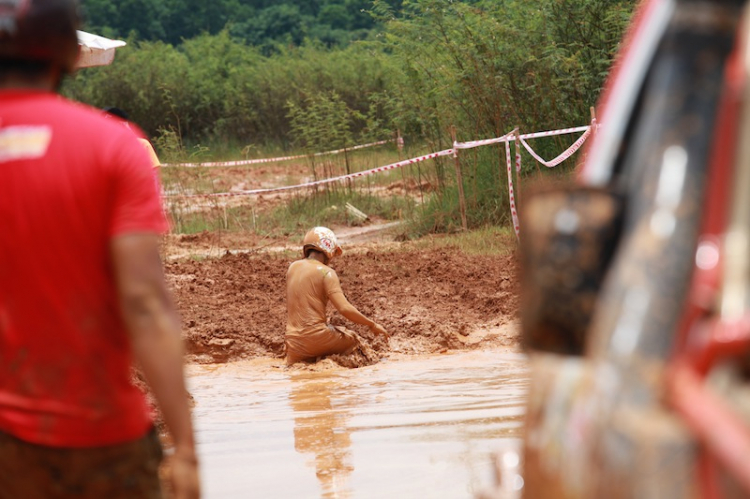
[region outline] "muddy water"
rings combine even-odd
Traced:
[[[468,498],[491,481],[491,453],[501,447],[518,444],[528,377],[525,356],[503,352],[470,352],[428,357],[392,359],[371,367],[353,370],[336,368],[319,371],[284,368],[278,360],[262,360],[217,366],[193,366],[190,370],[190,388],[196,400],[195,415],[206,498],[451,498]]]

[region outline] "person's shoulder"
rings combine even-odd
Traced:
[[[318,275],[323,278],[330,276],[336,276],[335,271],[330,267],[320,262],[310,260],[305,258],[292,262],[289,266],[288,273],[301,272],[307,272]]]
[[[303,266],[305,261],[304,259],[300,259],[300,260],[293,261],[289,266],[288,268],[288,272],[292,272],[295,271]]]

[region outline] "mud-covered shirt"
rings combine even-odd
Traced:
[[[303,259],[290,264],[287,275],[287,303],[288,313],[286,334],[300,336],[326,330],[326,309],[330,296],[336,293],[343,293],[341,288],[339,279],[335,271],[329,267],[313,259]]]

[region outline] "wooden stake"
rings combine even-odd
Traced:
[[[400,129],[397,129],[396,134],[396,141],[398,157],[398,161],[400,162],[402,158],[402,154],[403,144],[401,136]],[[402,190],[404,197],[407,197],[408,192],[407,189],[406,170],[407,166],[400,167],[401,172],[402,182]],[[411,165],[409,165],[410,170],[409,172],[410,178],[413,174],[411,169]]]
[[[591,134],[592,138],[596,133],[596,126],[593,126],[597,123],[596,120],[596,110],[594,106],[590,107],[591,121],[591,126],[594,128],[591,130]]]
[[[462,175],[460,160],[458,156],[458,152],[457,149],[454,153],[455,162],[454,160],[459,198],[459,204],[462,222],[462,227],[464,231],[468,230],[464,189]],[[457,141],[456,139],[457,135],[455,126],[451,126],[451,134],[454,145]]]
[[[591,133],[589,142],[592,142],[597,132],[596,110],[594,106],[590,107],[591,123]],[[586,163],[588,154],[590,147],[587,147],[579,160],[578,164],[575,166],[577,171],[582,165]]]
[[[347,175],[350,175],[351,173],[347,147],[345,145],[344,150],[345,166]],[[352,191],[352,180],[351,178],[347,178],[346,185],[347,183],[347,189],[349,193],[350,195]]]

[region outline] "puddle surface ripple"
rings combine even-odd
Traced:
[[[502,446],[518,445],[528,381],[526,358],[518,354],[495,352],[471,352],[386,362],[368,368],[315,372],[281,369],[279,361],[254,361],[215,366],[190,366],[190,390],[196,400],[195,415],[205,497],[209,499],[251,498],[379,498],[471,498],[476,490],[491,483],[491,453]]]

